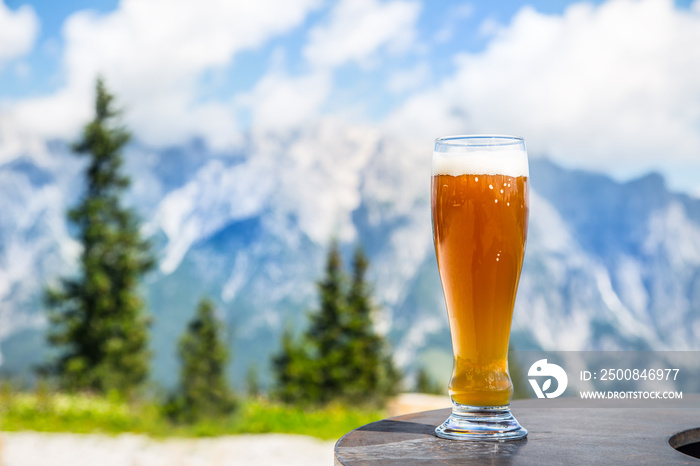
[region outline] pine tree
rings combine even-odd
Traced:
[[[286,403],[318,403],[323,397],[322,389],[323,383],[323,375],[319,370],[318,360],[311,356],[311,351],[308,347],[306,337],[299,342],[295,341],[290,330],[286,329],[283,334],[280,352],[272,358],[272,365],[276,383],[273,392],[275,397]]]
[[[365,277],[369,263],[361,247],[357,246],[353,259],[352,283],[348,295],[349,324],[347,331],[349,336],[347,344],[348,363],[353,372],[348,377],[354,382],[350,385],[356,393],[350,394],[359,397],[369,394],[380,400],[396,392],[400,376],[386,347],[385,341],[374,329],[372,315],[374,308],[372,301],[370,288]]]
[[[325,269],[325,278],[318,283],[320,302],[320,309],[311,316],[311,324],[307,333],[306,337],[312,353],[319,379],[318,390],[320,395],[318,401],[325,402],[341,397],[348,388],[346,385],[353,368],[346,365],[348,358],[347,349],[351,336],[348,331],[350,317],[345,292],[346,278],[342,269],[342,260],[337,242],[333,241],[330,246]]]
[[[211,300],[205,298],[200,301],[195,316],[189,323],[179,342],[178,353],[181,365],[178,390],[169,410],[177,418],[186,422],[193,422],[203,418],[215,418],[229,413],[235,409],[235,400],[226,380],[225,370],[228,359],[228,350],[224,344],[219,322],[214,313],[214,305]]]
[[[433,380],[429,375],[427,370],[422,366],[418,371],[416,377],[416,383],[415,390],[417,393],[434,394],[443,394],[445,387],[438,383]]]
[[[114,124],[118,112],[114,109],[113,96],[109,94],[102,80],[98,79],[96,87],[95,118],[85,126],[81,138],[72,146],[75,153],[88,157],[86,176],[87,187],[80,203],[68,213],[69,220],[77,227],[78,238],[82,246],[79,276],[75,278],[63,278],[57,288],[49,288],[46,293],[50,322],[49,343],[59,349],[59,358],[49,367],[58,375],[60,386],[70,390],[88,390],[105,393],[112,392],[125,396],[132,394],[146,380],[149,368],[148,333],[149,320],[145,312],[144,305],[138,294],[138,286],[143,275],[155,265],[150,249],[150,243],[141,237],[139,223],[134,213],[121,205],[121,196],[129,185],[130,179],[122,173],[122,150],[131,137],[125,129]]]
[[[385,347],[385,342],[373,329],[372,316],[373,306],[365,275],[369,264],[363,252],[358,248],[354,256],[352,280],[343,271],[341,255],[337,243],[332,241],[327,258],[324,277],[318,284],[320,307],[311,316],[310,326],[299,343],[294,341],[289,330],[283,334],[281,352],[272,360],[277,383],[276,394],[283,400],[289,402],[309,402],[324,403],[339,399],[352,402],[377,403],[395,391],[399,376]]]
[[[348,369],[343,363],[345,358],[343,356],[344,342],[348,337],[341,322],[347,321],[347,313],[346,298],[344,294],[346,278],[342,269],[342,260],[337,243],[333,241],[329,249],[325,267],[325,276],[317,285],[320,301],[320,308],[311,315],[310,326],[299,341],[295,341],[289,328],[283,333],[280,353],[272,358],[273,368],[276,379],[275,395],[283,401],[290,403],[298,402],[323,403],[342,397],[343,392],[343,383],[347,377],[343,375]]]

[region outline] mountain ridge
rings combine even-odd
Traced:
[[[356,244],[362,244],[370,259],[370,274],[378,306],[376,326],[392,340],[397,362],[408,371],[433,359],[443,366],[450,364],[449,333],[432,245],[429,196],[430,151],[381,133],[376,129],[325,122],[290,135],[250,135],[245,146],[229,153],[212,153],[201,143],[159,150],[132,143],[126,155],[126,168],[134,183],[125,202],[137,209],[144,220],[144,231],[154,238],[161,268],[148,276],[143,288],[155,318],[152,343],[155,354],[154,379],[169,386],[176,375],[175,343],[201,296],[212,296],[229,327],[228,338],[233,351],[233,378],[240,381],[250,365],[256,364],[264,375],[285,326],[299,332],[305,325],[305,315],[316,305],[315,281],[320,278],[326,247],[332,237],[339,239],[346,259]],[[601,174],[564,168],[544,157],[531,157],[531,215],[526,257],[513,322],[513,345],[520,349],[700,349],[695,337],[700,333],[700,200],[668,191],[660,174],[649,174],[623,183]],[[81,162],[58,143],[52,144],[50,164],[28,156],[0,165],[0,190],[5,220],[0,219],[0,351],[4,356],[0,371],[23,373],[47,356],[41,334],[45,325],[40,296],[43,285],[75,269],[71,263],[79,252],[64,216],[79,194]]]

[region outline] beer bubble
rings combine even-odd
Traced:
[[[489,187],[491,189],[493,189],[493,185],[490,184]]]
[[[498,199],[495,199],[495,203],[498,203]]]
[[[475,177],[475,182],[478,182],[478,177]]]

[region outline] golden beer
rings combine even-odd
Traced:
[[[463,440],[511,440],[525,437],[527,432],[510,413],[509,405],[513,390],[508,372],[507,359],[512,316],[524,255],[528,221],[528,183],[529,171],[524,141],[520,138],[504,136],[457,136],[436,140],[433,162],[431,194],[433,231],[438,266],[446,303],[452,341],[454,364],[449,390],[453,405],[452,415],[435,431],[439,437]]]
[[[449,317],[455,363],[450,388],[451,398],[461,404],[476,406],[502,406],[508,404],[512,395],[512,385],[507,372],[507,355],[514,302],[524,255],[528,215],[528,182],[525,176],[514,176],[483,174],[434,175],[432,181],[432,207],[435,248]]]

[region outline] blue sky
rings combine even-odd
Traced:
[[[504,1],[336,0],[257,0],[232,2],[223,0],[24,1],[0,0],[0,163],[36,149],[51,138],[72,138],[89,115],[94,77],[101,72],[126,109],[125,120],[141,141],[154,146],[179,144],[198,136],[218,150],[238,145],[246,131],[284,132],[329,117],[372,126],[429,145],[432,138],[446,134],[487,132],[524,135],[531,153],[548,155],[562,164],[605,172],[624,179],[652,170],[662,171],[672,189],[700,194],[700,2],[661,0],[611,0],[592,2],[534,1]]]

